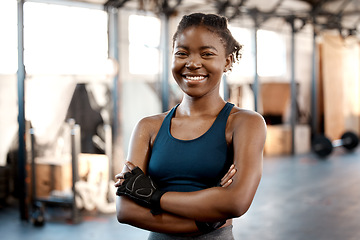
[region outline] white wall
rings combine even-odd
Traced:
[[[7,154],[13,142],[17,142],[18,123],[17,120],[18,113],[17,94],[17,80],[16,75],[0,75],[0,134],[1,132],[0,141],[0,166],[6,165],[6,160]]]

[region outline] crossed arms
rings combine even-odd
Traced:
[[[231,143],[234,147],[234,165],[236,168],[236,173],[230,169],[227,175],[223,178],[222,187],[215,187],[199,191],[187,193],[177,192],[167,192],[161,197],[160,204],[163,213],[157,215],[153,215],[148,208],[140,206],[125,196],[117,196],[116,202],[117,210],[117,217],[119,222],[129,224],[144,229],[157,232],[184,234],[197,234],[199,230],[194,221],[209,222],[214,222],[239,217],[245,213],[250,206],[260,182],[262,171],[262,153],[266,135],[266,129],[264,121],[259,114],[239,111],[231,118],[227,132],[230,133]],[[139,122],[134,130],[129,147],[129,163],[125,164],[123,171],[115,177],[119,180],[114,186],[121,186],[124,174],[137,166],[146,173],[148,161],[150,155],[152,143],[161,122],[153,118],[145,118]]]

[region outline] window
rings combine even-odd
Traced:
[[[262,30],[258,30],[257,39],[258,44],[257,49],[258,57],[257,61],[258,65],[258,72],[259,76],[263,77],[267,77],[284,76],[286,69],[286,45],[284,39],[277,33],[272,31]],[[242,58],[239,64],[234,66],[233,71],[234,75],[246,77],[254,76],[255,72],[254,61],[255,55],[254,50],[253,31],[248,29],[232,27],[230,29],[233,35],[239,43],[243,45],[243,53]]]
[[[159,65],[160,57],[159,49],[160,41],[160,20],[157,18],[149,16],[131,15],[130,14],[129,21],[129,72],[132,74],[158,74],[160,69]]]
[[[108,51],[107,28],[107,16],[106,12],[99,10],[40,3],[26,2],[24,6],[24,61],[27,73],[34,74],[102,74],[106,73]]]
[[[281,76],[285,74],[286,68],[286,45],[283,39],[278,33],[271,31],[262,30],[258,30],[258,72],[259,76],[266,77]]]
[[[254,57],[253,50],[252,33],[250,30],[243,28],[234,27],[230,27],[230,31],[231,31],[235,39],[243,46],[242,51],[242,57],[239,63],[239,64],[234,65],[232,72],[235,74],[233,75],[238,75],[246,77],[250,77],[254,76]]]
[[[1,34],[0,41],[0,74],[15,74],[17,71],[17,41],[18,43],[17,36],[17,0],[8,0],[6,1],[0,1],[0,30]]]

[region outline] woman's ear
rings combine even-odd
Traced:
[[[224,72],[227,72],[232,69],[233,61],[233,55],[231,54],[230,53],[226,59],[226,62],[224,70]]]

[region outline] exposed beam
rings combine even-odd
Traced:
[[[116,8],[120,8],[124,6],[126,3],[127,2],[131,0],[108,0],[104,5],[105,8],[112,7]]]
[[[159,12],[162,14],[164,14],[169,17],[174,14],[178,6],[179,8],[180,4],[181,6],[182,0],[177,0],[174,6],[170,6],[168,0],[163,0],[162,3],[160,1],[159,8]]]
[[[49,4],[53,4],[66,6],[75,7],[80,7],[84,8],[102,10],[104,5],[90,2],[73,0],[24,0],[24,2],[33,2]]]

